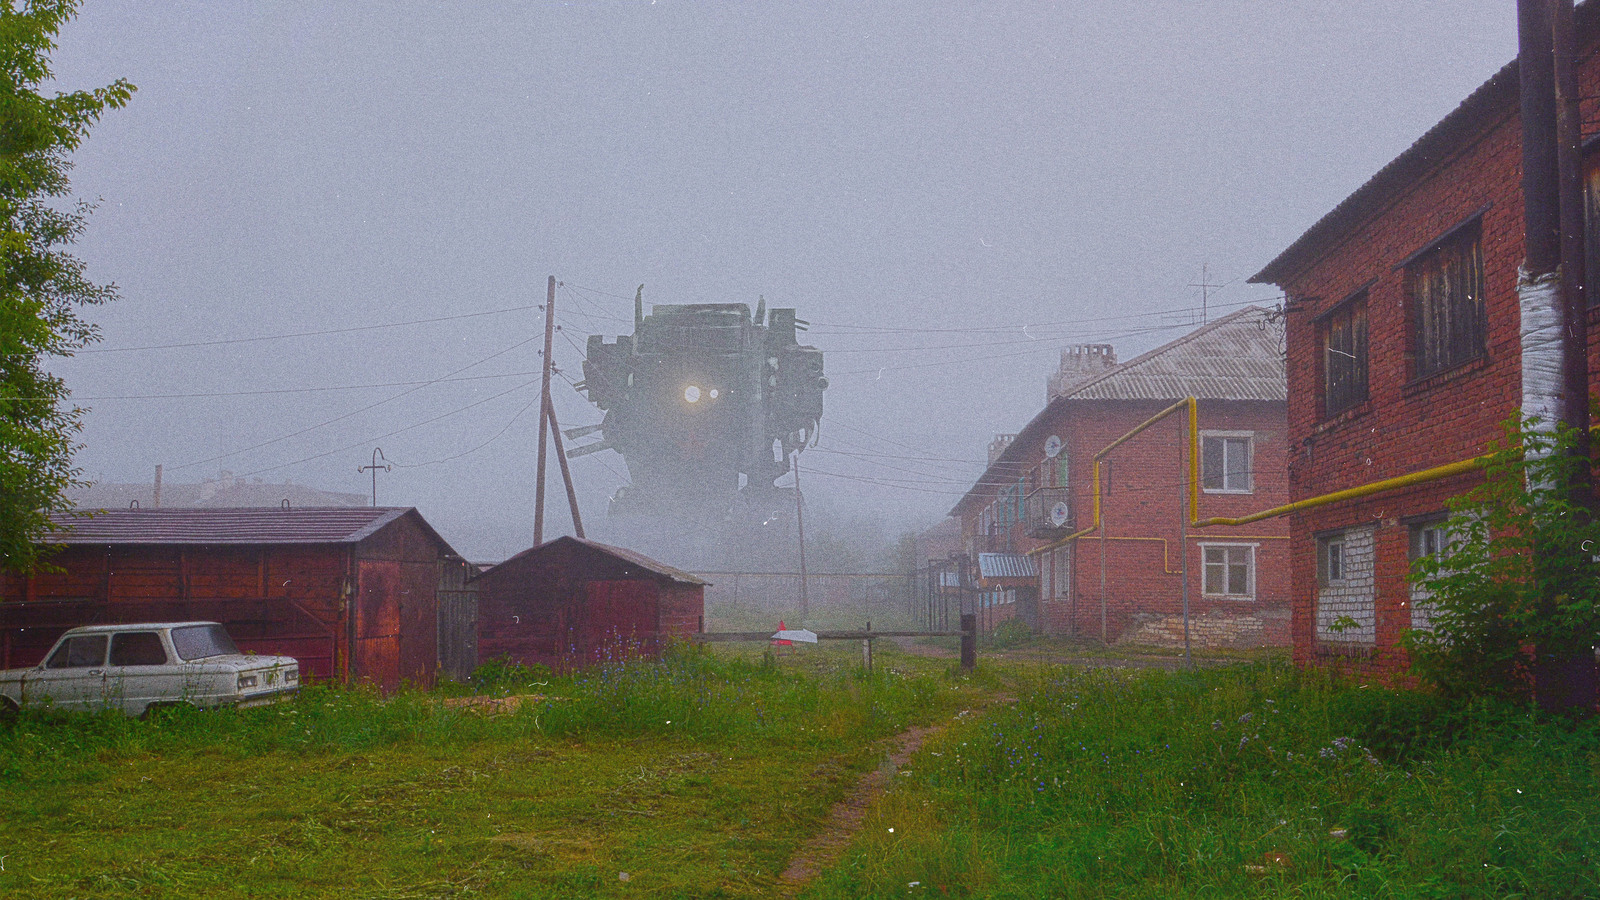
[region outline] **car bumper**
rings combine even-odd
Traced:
[[[292,686],[271,691],[252,694],[239,700],[233,705],[237,708],[244,709],[271,705],[292,699],[299,691],[299,686]]]

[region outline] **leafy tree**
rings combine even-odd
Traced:
[[[1414,561],[1413,577],[1430,595],[1432,630],[1413,630],[1404,635],[1417,672],[1448,695],[1463,697],[1495,695],[1528,701],[1536,690],[1552,696],[1564,687],[1549,677],[1566,660],[1592,667],[1600,604],[1600,525],[1590,508],[1574,499],[1573,483],[1587,484],[1588,459],[1573,452],[1579,434],[1563,425],[1551,432],[1532,419],[1520,423],[1514,419],[1505,423],[1506,438],[1491,447],[1485,482],[1452,501],[1446,551]],[[1551,696],[1538,698],[1546,706]]]
[[[0,0],[0,567],[23,570],[34,566],[40,551],[37,541],[49,527],[49,513],[68,509],[64,494],[79,474],[71,459],[84,410],[69,404],[66,385],[43,368],[47,357],[69,356],[98,338],[96,327],[78,316],[80,307],[105,303],[116,296],[115,286],[94,284],[85,277],[83,263],[64,250],[83,232],[87,204],[62,204],[68,193],[69,156],[105,110],[124,106],[135,88],[122,79],[103,89],[44,95],[40,88],[51,79],[48,57],[60,28],[74,13],[77,0]]]

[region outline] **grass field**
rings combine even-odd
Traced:
[[[169,716],[152,722],[25,715],[0,727],[0,897],[764,897],[780,895],[779,874],[863,773],[877,769],[889,739],[913,724],[944,724],[875,801],[844,857],[803,890],[801,897],[1600,897],[1600,729],[1539,722],[1513,709],[1450,710],[1421,695],[1332,684],[1274,661],[1180,674],[994,661],[961,678],[943,661],[880,650],[875,674],[859,671],[859,647],[823,645],[768,656],[759,650],[678,651],[659,663],[620,663],[565,679],[508,671],[485,692],[535,696],[509,713],[450,705],[444,693],[405,693],[386,701],[364,692],[312,689],[290,707]]]
[[[446,706],[440,696],[411,693],[384,702],[367,693],[313,689],[293,705],[258,710],[174,715],[154,722],[26,716],[0,728],[0,897],[213,897],[238,888],[248,897],[361,897],[762,896],[835,799],[873,762],[875,741],[950,712],[976,691],[943,677],[943,663],[916,660],[867,676],[855,670],[849,652],[764,661],[759,655],[721,657],[690,651],[659,663],[616,664],[577,676],[494,687],[545,695],[501,716]]]
[[[916,765],[875,807],[848,856],[807,893],[811,897],[1169,897],[1575,898],[1600,896],[1600,727],[1543,723],[1506,707],[1451,710],[1426,695],[1329,683],[1276,662],[1190,673],[1052,668],[1016,673],[1019,701],[925,747]]]

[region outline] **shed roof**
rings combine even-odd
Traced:
[[[662,580],[678,583],[696,585],[709,585],[709,582],[631,550],[571,536],[562,536],[521,552],[482,573],[479,577],[489,576],[516,561],[533,558],[551,553],[556,548],[564,546],[576,546],[592,552],[608,555],[624,563],[638,568]]]
[[[1271,310],[1251,305],[1209,323],[1177,339],[1110,368],[1052,399],[1016,436],[949,513],[954,517],[985,493],[985,489],[1016,482],[1022,450],[1042,430],[1056,423],[1067,404],[1077,402],[1146,400],[1173,402],[1191,396],[1206,400],[1287,402],[1286,379],[1281,327],[1273,323]]]
[[[1461,147],[1506,117],[1517,113],[1520,87],[1518,61],[1514,58],[1475,90],[1454,109],[1387,165],[1310,227],[1287,248],[1248,280],[1252,283],[1283,283],[1332,246],[1385,209],[1399,194],[1449,158]],[[1600,29],[1600,5],[1586,0],[1576,6],[1573,21],[1577,45],[1582,46],[1594,40]]]
[[[125,545],[176,544],[180,545],[339,544],[360,542],[408,514],[415,515],[417,522],[452,554],[456,554],[415,508],[374,508],[324,507],[320,508],[210,508],[93,510],[88,517],[58,514],[51,517],[58,528],[47,537],[49,542],[70,545]]]
[[[1040,574],[1033,558],[1020,553],[978,553],[979,574],[982,579],[1035,578]]]

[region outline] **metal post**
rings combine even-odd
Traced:
[[[868,636],[864,638],[862,643],[863,657],[863,663],[865,671],[870,674],[872,670],[872,649],[871,624],[868,620],[865,631]]]
[[[802,628],[809,614],[807,586],[807,576],[802,494],[800,484],[800,473],[798,464],[799,452],[795,451],[793,462],[793,468],[795,483],[799,561],[801,618]]]
[[[378,471],[392,472],[392,466],[386,459],[381,448],[374,448],[371,465],[358,467],[358,473],[363,473],[368,471],[372,472],[372,506],[376,509],[376,475]],[[384,460],[381,464],[378,460]]]
[[[977,618],[975,614],[963,612],[960,618],[961,631],[960,646],[960,665],[963,672],[970,672],[975,668]]]
[[[552,371],[555,290],[556,280],[552,274],[548,279],[544,346],[542,362],[542,384],[536,482],[536,499],[534,541],[535,546],[543,544],[543,525],[546,475],[546,437],[550,424],[550,386]]]

